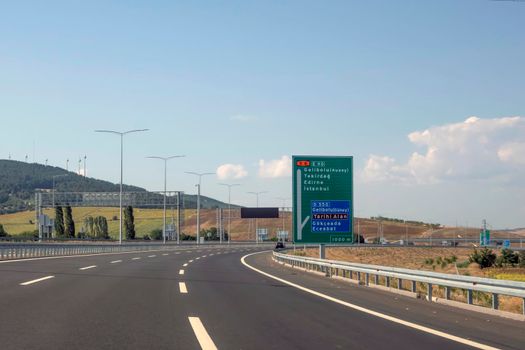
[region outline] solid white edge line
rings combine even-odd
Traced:
[[[200,345],[203,350],[217,350],[217,348],[206,330],[203,325],[199,317],[188,317],[191,326]]]
[[[45,280],[54,278],[56,276],[51,275],[49,276],[48,276],[40,278],[33,280],[27,281],[19,284],[22,286],[25,286],[30,285],[35,283],[40,282]]]
[[[187,294],[188,292],[185,282],[179,282],[179,287],[181,295],[182,294]]]
[[[241,258],[242,264],[252,270],[272,279],[273,279],[290,286],[319,297],[339,304],[355,310],[393,322],[411,328],[450,340],[479,349],[490,350],[496,350],[497,348],[470,340],[456,336],[414,323],[407,321],[375,311],[347,302],[313,290],[288,281],[258,269],[246,263],[245,259],[250,256],[263,253],[272,252],[270,251],[263,251],[246,255]]]
[[[179,275],[184,275],[184,269],[180,269],[179,271]]]
[[[96,265],[92,265],[90,266],[79,268],[79,270],[86,270],[90,269],[95,268],[98,266]]]

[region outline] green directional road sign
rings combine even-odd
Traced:
[[[293,156],[293,207],[294,243],[353,243],[353,158],[349,156]]]

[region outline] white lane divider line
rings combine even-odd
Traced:
[[[164,256],[168,256],[170,254],[166,253],[161,254]]]
[[[215,253],[211,253],[210,255],[209,253],[209,256],[213,256],[214,254]]]
[[[188,263],[186,263],[182,265],[184,266],[182,267],[187,267],[188,265]]]
[[[189,263],[191,263],[195,260],[191,259],[193,260],[189,260]]]
[[[182,294],[187,294],[188,292],[185,282],[179,282],[179,287],[181,295]]]
[[[217,350],[217,348],[206,330],[203,325],[199,317],[188,317],[190,324],[192,327],[196,337],[200,345],[203,350]]]
[[[199,260],[200,258],[201,257],[196,257],[195,260]]]
[[[132,260],[139,260],[142,258],[140,257],[136,257],[132,258]]]
[[[79,270],[86,270],[90,269],[95,268],[98,266],[96,265],[92,265],[90,266],[79,268]]]
[[[207,255],[203,255],[202,258],[208,257],[207,256]]]
[[[121,261],[123,260],[116,260],[114,261],[109,262],[112,264],[119,263],[123,262]]]
[[[181,253],[179,252],[174,253],[177,254],[177,255]]]
[[[156,257],[156,255],[149,255],[148,258],[152,258]]]
[[[497,348],[453,335],[440,331],[395,317],[391,316],[356,305],[316,291],[288,281],[258,269],[246,263],[245,259],[250,256],[267,252],[269,251],[260,251],[262,252],[251,253],[244,256],[241,259],[242,264],[250,269],[267,277],[278,281],[282,283],[319,297],[367,314],[395,323],[411,328],[430,334],[476,348],[486,350],[499,350]]]
[[[49,276],[48,276],[40,278],[33,280],[28,281],[26,282],[20,283],[21,286],[25,286],[40,282],[46,280],[54,278],[56,276],[51,276],[53,275]]]
[[[184,275],[184,269],[180,269],[179,271],[179,275]]]

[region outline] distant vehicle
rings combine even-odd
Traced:
[[[284,243],[282,241],[278,241],[275,247],[275,250],[282,249],[286,248],[285,247]]]
[[[443,240],[441,243],[442,246],[449,246],[451,245],[450,242],[446,241],[448,240]]]

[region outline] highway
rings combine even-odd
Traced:
[[[326,278],[282,266],[272,261],[267,247],[179,247],[175,250],[125,253],[18,261],[0,262],[0,349],[300,349],[441,349],[490,348],[523,349],[525,342],[525,324],[521,322],[458,309],[351,284],[344,281]]]

